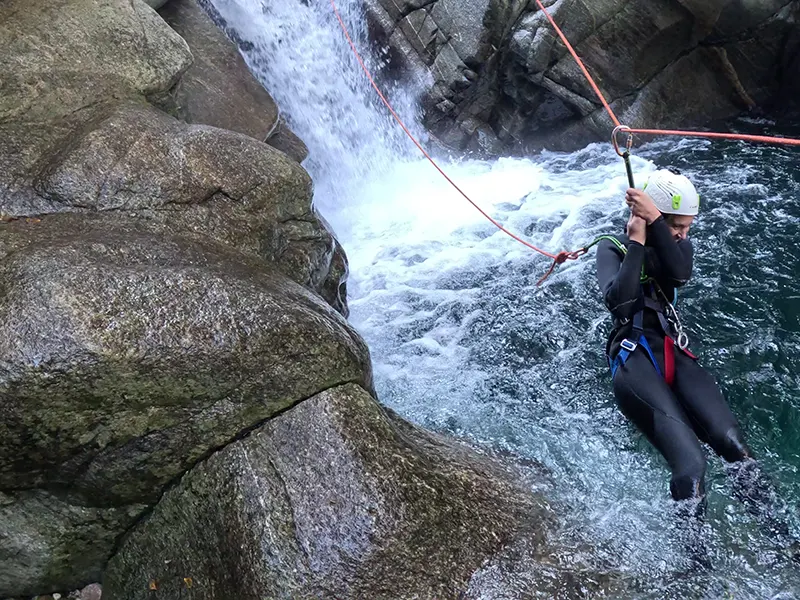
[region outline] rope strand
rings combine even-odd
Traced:
[[[359,64],[366,75],[370,83],[377,93],[379,97],[403,130],[427,159],[446,180],[475,208],[498,229],[525,246],[547,257],[557,261],[561,255],[566,253],[553,254],[537,247],[508,230],[492,217],[469,197],[443,170],[422,146],[406,126],[378,87],[360,55],[335,4],[335,0],[330,0],[334,13]]]

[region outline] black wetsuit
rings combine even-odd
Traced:
[[[700,441],[707,442],[715,452],[730,462],[742,461],[751,455],[742,438],[737,422],[713,377],[698,364],[696,360],[674,347],[674,379],[671,387],[657,370],[644,347],[640,343],[615,373],[613,387],[621,412],[641,430],[664,457],[672,470],[671,492],[676,501],[704,495],[704,479],[706,460]],[[642,330],[663,375],[665,371],[665,323],[672,338],[676,332],[658,314],[666,315],[666,298],[673,299],[676,288],[685,284],[692,276],[693,248],[689,239],[676,242],[662,216],[648,227],[645,247],[621,235],[617,239],[628,249],[625,254],[610,240],[601,241],[597,251],[597,276],[606,306],[614,316],[614,326],[607,343],[607,354],[612,361],[616,358],[623,340],[637,341],[638,333],[633,331],[634,315],[642,310]],[[640,279],[643,264],[647,276],[656,280],[664,296],[649,285],[643,285]]]

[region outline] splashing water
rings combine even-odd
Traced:
[[[768,538],[734,497],[721,460],[709,453],[707,528],[712,538],[714,571],[706,575],[684,573],[686,558],[679,539],[671,535],[675,521],[665,463],[616,410],[603,351],[609,323],[594,277],[593,255],[565,265],[540,289],[535,284],[550,263],[496,230],[421,157],[372,92],[344,39],[327,0],[213,0],[214,7],[244,42],[243,53],[250,67],[285,111],[290,126],[310,147],[305,165],[315,180],[315,202],[336,231],[349,256],[351,320],[370,345],[381,401],[422,426],[469,439],[472,443],[542,462],[552,473],[552,494],[571,506],[570,518],[632,581],[632,598],[791,598],[800,585],[798,573],[775,553]],[[800,188],[796,150],[685,140],[652,143],[638,150],[632,166],[639,181],[658,166],[676,165],[698,184],[705,205],[692,234],[697,248],[694,279],[681,294],[679,309],[703,363],[718,377],[751,445],[791,507],[800,501],[800,380],[800,286],[796,279],[800,209],[794,202]],[[620,231],[624,223],[625,171],[608,144],[593,144],[574,154],[544,152],[533,158],[443,161],[444,169],[471,197],[506,227],[550,251],[580,248],[599,234]],[[362,55],[369,46],[361,4],[350,0],[338,6]],[[424,141],[412,89],[391,89],[389,95],[399,113]],[[381,60],[365,55],[371,68],[380,70]],[[775,124],[764,121],[739,125],[764,128]]]

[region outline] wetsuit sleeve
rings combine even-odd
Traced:
[[[610,242],[604,240],[598,246],[596,261],[598,282],[604,298],[605,305],[614,316],[621,319],[628,319],[632,318],[635,306],[640,296],[640,277],[645,254],[645,247],[636,242],[630,242],[627,253],[623,256],[621,252]]]
[[[676,242],[671,233],[662,215],[648,227],[647,238],[650,246],[654,248],[663,274],[676,287],[686,284],[691,277],[693,265],[693,247],[691,241],[687,239]]]

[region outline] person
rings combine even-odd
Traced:
[[[772,523],[777,535],[788,536],[787,526],[776,522],[776,499],[773,488],[758,467],[744,439],[739,425],[714,378],[691,352],[674,305],[678,290],[691,279],[693,267],[693,245],[688,235],[699,209],[700,199],[696,189],[687,177],[665,168],[652,173],[643,189],[627,189],[626,200],[631,212],[626,229],[627,235],[605,237],[598,246],[596,261],[597,277],[606,307],[613,315],[613,327],[608,338],[606,352],[612,373],[613,389],[619,409],[647,438],[665,459],[671,469],[670,492],[675,500],[696,500],[700,513],[704,504],[706,459],[701,442],[705,442],[733,468],[736,495],[748,504],[750,512]]]

